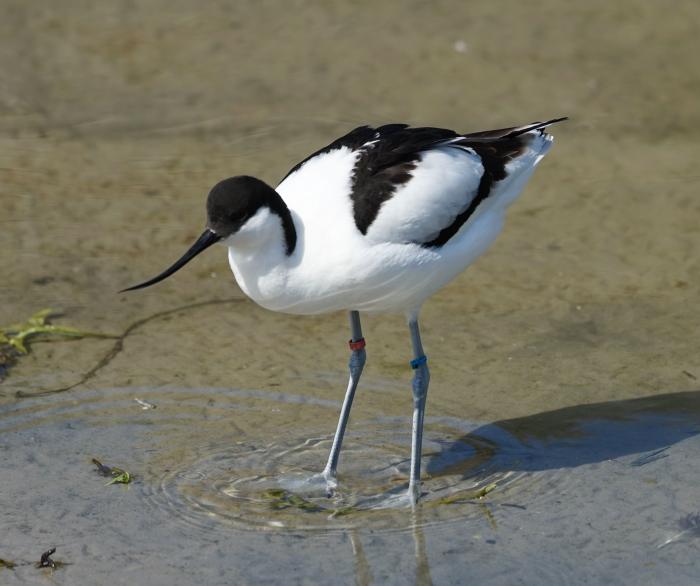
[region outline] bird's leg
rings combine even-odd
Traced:
[[[420,483],[422,436],[424,415],[430,376],[427,364],[427,358],[424,353],[421,341],[417,317],[409,320],[409,325],[414,357],[410,363],[415,372],[412,383],[413,399],[412,443],[410,476],[409,487],[409,497],[415,505],[421,493]]]
[[[352,336],[349,344],[352,351],[349,362],[350,377],[337,428],[326,467],[323,472],[323,476],[331,489],[336,485],[336,472],[340,451],[354,396],[366,360],[365,343],[362,335],[359,311],[349,311],[349,318]]]

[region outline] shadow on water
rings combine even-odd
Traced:
[[[665,452],[675,444],[700,433],[700,389],[627,400],[602,402],[547,411],[524,417],[503,420],[478,427],[446,446],[437,457],[427,461],[427,472],[435,476],[460,475],[471,476],[482,473],[483,467],[474,465],[473,451],[489,454],[481,460],[490,472],[513,470],[528,472],[567,468],[636,456],[628,465],[641,466],[665,457]],[[465,449],[469,450],[473,456],[465,458]]]

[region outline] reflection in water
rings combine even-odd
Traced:
[[[410,513],[412,521],[410,533],[413,539],[415,567],[415,585],[420,586],[432,586],[429,561],[426,549],[426,540],[424,530],[425,523],[422,508],[418,504]],[[351,529],[349,532],[354,560],[355,572],[355,581],[358,586],[367,586],[373,582],[372,572],[363,548],[361,538],[361,532],[357,529]]]
[[[425,537],[423,527],[424,526],[422,509],[419,504],[412,512],[413,518],[413,523],[412,532],[414,543],[414,547],[416,567],[416,578],[415,583],[419,586],[432,586],[432,579],[430,573],[430,568],[427,554]]]
[[[372,582],[372,577],[371,570],[364,552],[359,531],[353,528],[349,531],[355,566],[355,581],[357,586],[369,586]]]

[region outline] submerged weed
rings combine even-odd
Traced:
[[[59,326],[48,323],[49,318],[57,313],[50,309],[43,309],[33,315],[24,322],[13,324],[0,328],[0,382],[5,377],[10,367],[14,365],[19,356],[29,354],[28,343],[30,338],[40,335],[57,335],[78,338],[88,337],[111,338],[116,336],[93,332],[85,331],[67,326]]]
[[[276,510],[295,509],[301,510],[307,512],[320,512],[325,509],[301,497],[283,489],[269,489],[262,494],[263,498],[269,502],[270,507]]]
[[[132,480],[132,475],[128,472],[120,468],[107,466],[103,464],[95,458],[92,458],[92,463],[96,466],[99,473],[103,476],[112,478],[105,486],[108,486],[114,484],[129,484]]]
[[[497,483],[491,483],[478,490],[474,491],[463,491],[443,498],[437,501],[437,504],[446,504],[461,503],[483,499],[488,494],[497,488]]]

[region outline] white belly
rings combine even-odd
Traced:
[[[242,290],[258,304],[270,310],[294,314],[316,314],[342,310],[355,310],[375,313],[380,312],[411,313],[417,311],[425,300],[450,281],[486,251],[501,230],[503,213],[500,209],[476,216],[442,248],[431,249],[412,244],[385,243],[372,244],[357,231],[339,243],[330,232],[317,238],[306,239],[294,254],[285,262],[270,262],[268,270],[260,270],[265,261],[257,255],[244,255],[234,247],[229,248],[229,260],[236,279]]]

